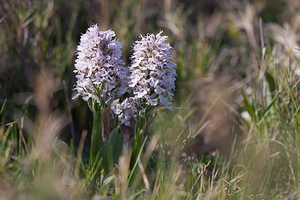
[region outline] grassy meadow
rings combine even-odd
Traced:
[[[0,200],[73,199],[107,200],[112,199],[155,199],[159,200],[188,199],[300,199],[300,13],[300,2],[296,0],[72,0],[2,0],[0,4]],[[117,38],[123,45],[123,61],[130,66],[133,43],[142,34],[162,32],[169,37],[167,41],[172,46],[177,75],[176,86],[172,110],[160,107],[137,121],[137,125],[130,130],[132,137],[129,143],[125,141],[122,128],[110,119],[111,114],[109,108],[103,113],[102,128],[102,140],[93,133],[93,114],[86,103],[81,98],[73,100],[76,79],[73,70],[80,37],[92,24],[98,24],[101,30],[111,29],[116,32]]]

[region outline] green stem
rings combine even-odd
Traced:
[[[94,111],[93,112],[93,123],[91,139],[90,159],[91,164],[95,159],[97,156],[97,154],[100,150],[101,137],[102,121],[103,110],[101,106],[94,106],[96,107]]]

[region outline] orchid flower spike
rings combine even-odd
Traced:
[[[124,67],[124,63],[121,58],[122,54],[121,48],[122,44],[115,39],[115,34],[112,30],[100,31],[98,25],[94,25],[88,29],[87,32],[81,36],[80,43],[77,48],[77,58],[75,62],[75,72],[77,80],[74,90],[77,91],[77,95],[73,99],[81,96],[84,101],[91,99],[101,103],[109,104],[113,101],[118,98],[126,92],[129,79],[128,72],[128,68]]]

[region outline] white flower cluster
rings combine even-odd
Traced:
[[[77,94],[74,98],[81,96],[85,102],[86,101],[91,98],[99,103],[103,100],[107,104],[119,97],[126,92],[128,83],[128,68],[124,68],[124,63],[121,58],[122,54],[121,47],[122,47],[121,43],[115,40],[115,33],[110,30],[101,32],[96,24],[88,29],[86,33],[81,36],[80,43],[77,48],[77,58],[75,62],[75,69],[74,71],[76,75],[77,81],[75,88]]]
[[[101,32],[96,24],[88,29],[86,33],[81,36],[80,44],[77,48],[77,57],[74,71],[76,75],[77,81],[75,88],[77,94],[74,98],[81,96],[86,101],[91,98],[99,103],[104,102],[111,107],[112,111],[117,115],[120,123],[130,127],[131,121],[135,120],[139,109],[144,111],[147,106],[154,106],[163,105],[170,109],[175,87],[176,72],[175,68],[176,66],[172,61],[171,46],[166,41],[168,36],[162,36],[160,31],[157,35],[151,34],[141,36],[141,40],[135,42],[134,51],[132,58],[132,65],[128,68],[124,67],[124,63],[121,58],[122,54],[121,47],[121,43],[115,40],[115,33],[110,30]],[[120,99],[127,91],[126,97],[121,103]]]
[[[130,126],[132,119],[136,119],[137,112],[136,101],[133,97],[128,97],[130,98],[127,98],[121,102],[119,102],[119,99],[116,100],[111,104],[111,108],[113,111],[118,117],[119,122],[127,126]]]
[[[131,74],[131,78],[129,83],[129,87],[133,90],[134,97],[138,99],[142,105],[144,104],[152,106],[156,106],[160,104],[165,106],[171,110],[171,100],[172,102],[175,87],[176,71],[175,69],[176,65],[170,61],[174,58],[171,53],[172,48],[166,41],[168,36],[162,36],[160,31],[157,35],[151,34],[146,35],[145,37],[141,36],[141,40],[136,42],[134,48],[134,53],[132,57],[132,64],[130,67]]]

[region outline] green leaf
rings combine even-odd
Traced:
[[[259,124],[263,121],[263,120],[266,115],[270,112],[270,110],[274,104],[276,100],[279,93],[277,93],[273,98],[272,100],[266,109],[261,115],[259,119],[258,125]]]
[[[273,94],[276,88],[275,80],[274,79],[272,75],[268,72],[265,73],[265,74],[267,82],[268,82],[269,88],[271,93]]]
[[[121,154],[122,154],[124,139],[122,132],[121,134],[118,128],[115,128],[111,131],[110,136],[106,144],[105,143],[101,152],[101,156],[103,157],[103,165],[105,172],[109,174],[110,171],[113,170],[114,164],[118,163],[118,160]]]
[[[6,104],[7,99],[5,99],[0,111],[0,115],[1,115],[3,111]]]
[[[111,131],[110,136],[108,142],[109,148],[111,148],[113,159],[114,163],[117,163],[119,158],[121,154],[123,149],[124,137],[122,133],[120,132],[118,128],[115,128]]]
[[[134,164],[132,168],[128,179],[128,183],[129,183],[134,173],[137,166],[138,162],[140,158],[146,142],[147,138],[146,136],[145,138],[139,149],[135,149],[138,150],[138,154],[135,160],[134,159]]]

